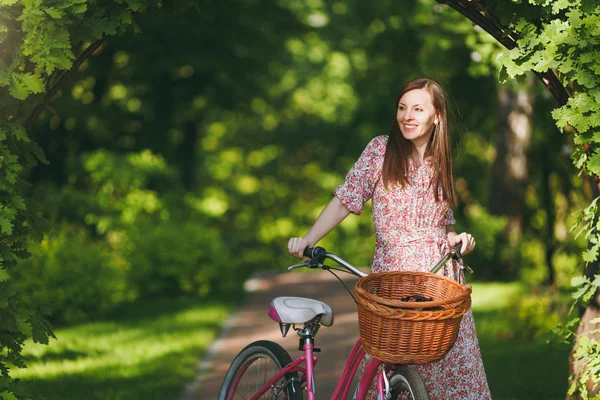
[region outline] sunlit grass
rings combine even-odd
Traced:
[[[489,384],[494,400],[555,400],[564,399],[567,388],[569,347],[557,347],[535,339],[514,339],[516,331],[521,328],[514,317],[516,305],[520,298],[527,295],[529,289],[526,284],[516,283],[474,283],[472,298],[477,331]]]
[[[498,310],[506,308],[515,302],[518,296],[522,295],[527,289],[525,284],[518,282],[503,283],[495,282],[477,282],[470,285],[473,287],[472,296],[472,306],[474,311],[480,311],[485,312]]]
[[[492,338],[500,339],[512,336],[512,330],[516,328],[511,326],[510,319],[507,315],[527,289],[526,285],[519,282],[504,283],[494,282],[488,282],[484,283],[473,283],[472,302],[472,306],[475,316],[482,316],[476,319],[477,330],[479,337],[484,336]]]
[[[101,322],[90,323],[56,330],[57,339],[51,341],[49,346],[27,343],[24,350],[29,368],[15,372],[14,376],[21,379],[24,386],[35,399],[177,399],[181,394],[186,383],[192,380],[197,371],[198,362],[202,353],[212,341],[218,332],[221,323],[231,311],[230,306],[221,304],[200,304],[190,301],[174,301],[165,300],[137,304],[120,310],[118,317]]]

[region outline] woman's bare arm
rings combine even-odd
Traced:
[[[335,196],[323,210],[313,225],[304,237],[299,237],[291,238],[288,243],[288,251],[293,255],[299,258],[303,257],[303,252],[306,247],[312,247],[320,240],[341,223],[350,213],[350,212],[342,202]]]

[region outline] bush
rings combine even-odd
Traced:
[[[525,294],[517,299],[515,304],[508,313],[507,318],[513,328],[513,337],[532,339],[530,338],[540,339],[549,336],[554,328],[567,314],[568,301],[555,290],[551,288],[543,287],[533,288],[531,293]]]
[[[467,256],[466,261],[468,264],[472,265],[475,272],[474,276],[478,279],[484,278],[488,279],[498,277],[495,275],[502,275],[504,271],[497,271],[498,260],[496,260],[496,245],[498,238],[505,227],[507,222],[507,218],[503,216],[499,216],[491,215],[487,209],[479,204],[474,203],[465,207],[463,220],[457,220],[456,228],[459,233],[465,231],[471,233],[476,240],[476,250]]]
[[[47,233],[41,243],[35,243],[30,246],[31,257],[19,262],[13,278],[21,293],[28,293],[21,299],[30,306],[39,310],[53,322],[62,323],[71,323],[83,321],[103,314],[124,298],[125,278],[123,269],[119,265],[117,257],[104,242],[95,242],[91,240],[87,231],[63,224]]]
[[[164,221],[140,221],[127,232],[128,242],[124,250],[124,255],[131,267],[128,276],[128,284],[136,297],[143,297],[183,295],[197,295],[204,297],[210,293],[230,291],[236,284],[236,277],[233,273],[233,265],[228,252],[222,241],[220,231],[207,226],[206,222],[190,220],[178,221],[169,219]]]

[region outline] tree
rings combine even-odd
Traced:
[[[39,211],[25,194],[27,185],[23,173],[46,159],[40,147],[30,139],[28,130],[73,70],[79,67],[84,60],[97,49],[107,36],[122,34],[135,28],[134,15],[160,6],[160,1],[135,1],[119,0],[112,2],[89,0],[65,0],[45,3],[40,0],[27,1],[9,0],[0,3],[0,42],[2,46],[0,53],[0,85],[2,92],[0,99],[0,324],[0,398],[14,399],[9,366],[25,367],[21,351],[25,337],[32,337],[35,341],[46,342],[52,333],[48,325],[20,302],[20,296],[11,281],[11,272],[19,258],[26,257],[30,238],[39,238],[45,228]]]
[[[509,49],[502,55],[503,72],[515,78],[533,69],[555,95],[561,107],[552,112],[558,127],[564,131],[572,134],[576,146],[573,155],[574,164],[584,173],[593,176],[596,182],[600,182],[600,153],[594,147],[599,140],[600,115],[594,107],[600,99],[600,83],[594,76],[600,68],[600,59],[596,50],[600,43],[597,29],[600,18],[600,6],[593,1],[583,0],[548,2],[532,0],[527,3],[508,3],[480,1],[444,1],[464,14],[491,34]],[[600,280],[596,263],[600,246],[600,233],[597,228],[600,215],[596,197],[582,213],[580,221],[590,244],[589,248],[583,255],[583,260],[592,267],[586,269],[586,277],[575,279],[572,284],[579,289],[574,294],[575,299],[587,306],[575,335],[576,339],[573,352],[571,384],[568,395],[575,395],[584,399],[599,393],[600,371],[597,367],[600,362],[600,351],[598,330],[592,328],[599,322],[600,311],[598,299]],[[553,78],[555,69],[559,74],[561,85]],[[568,327],[577,323],[576,319],[569,322]]]
[[[532,136],[533,95],[530,84],[519,87],[502,86],[499,91],[498,118],[498,127],[496,131],[496,157],[492,171],[492,178],[490,212],[497,215],[503,215],[508,217],[508,221],[502,236],[496,243],[496,258],[504,271],[498,271],[500,277],[515,276],[517,272],[519,243],[521,242],[523,230],[524,198],[529,176],[529,170],[527,161],[528,151]],[[506,257],[501,249],[510,252],[510,256]]]

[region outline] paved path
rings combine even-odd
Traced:
[[[316,384],[318,399],[330,399],[347,357],[358,335],[356,305],[338,280],[328,273],[321,270],[308,273],[287,273],[259,276],[247,282],[246,286],[251,290],[242,306],[227,323],[222,335],[212,346],[200,367],[200,374],[196,381],[190,384],[181,400],[217,400],[220,386],[230,364],[236,354],[250,342],[263,339],[275,341],[284,347],[294,359],[299,355],[297,334],[291,330],[285,339],[281,336],[278,324],[270,319],[267,314],[269,304],[271,299],[278,296],[294,296],[314,298],[330,305],[334,312],[334,325],[328,328],[322,327],[316,336],[315,345],[323,350],[319,355],[319,361],[315,369],[317,379]],[[357,278],[346,274],[340,275],[352,291]]]

